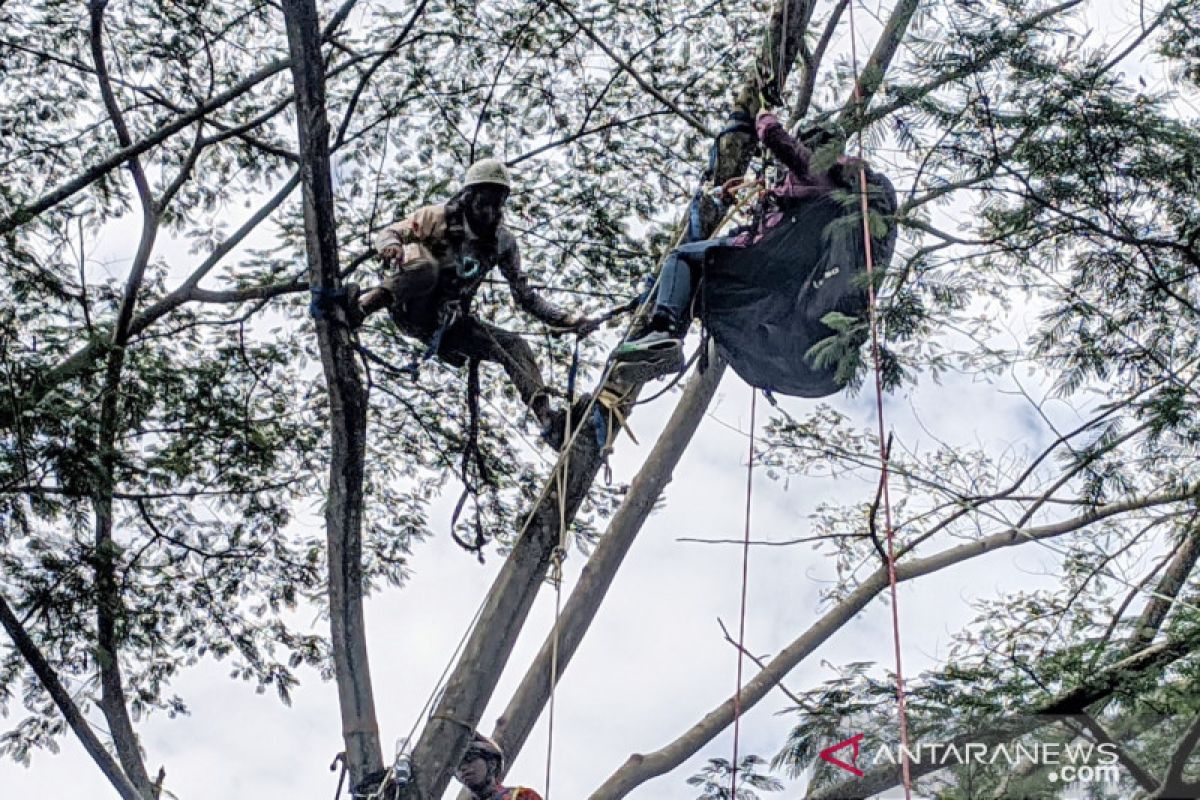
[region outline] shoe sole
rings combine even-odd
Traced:
[[[614,365],[613,372],[621,378],[641,383],[683,370],[684,362],[681,346],[666,348],[658,348],[642,351],[647,357],[634,360],[620,359]]]
[[[672,350],[681,350],[681,343],[675,339],[663,339],[642,345],[634,346],[626,345],[627,349],[618,352],[622,352],[631,354],[644,353],[653,353]]]

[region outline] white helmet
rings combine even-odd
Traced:
[[[476,185],[488,184],[501,186],[511,190],[511,180],[508,170],[502,162],[492,158],[485,158],[474,163],[468,169],[463,184],[464,188]]]

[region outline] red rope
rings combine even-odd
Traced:
[[[755,457],[756,401],[757,390],[752,389],[750,412],[750,440],[747,473],[742,570],[739,628],[738,634],[737,681],[734,704],[733,756],[731,768],[731,798],[737,799],[737,784],[742,687],[743,677],[744,643],[747,601],[749,552],[750,548],[752,486]]]
[[[868,187],[864,160],[859,169],[860,201],[868,282],[868,296],[872,358],[874,370],[880,458],[882,503],[884,511],[888,562],[887,566],[890,591],[896,676],[896,693],[898,706],[901,750],[901,771],[906,800],[911,800],[911,785],[907,712],[902,663],[893,526],[890,506],[888,453],[885,443],[885,429],[882,378],[880,358],[872,241],[869,222]],[[848,11],[853,63],[855,77],[854,92],[860,123],[857,134],[859,157],[863,161],[863,100],[857,54],[854,14],[855,0],[849,0]]]

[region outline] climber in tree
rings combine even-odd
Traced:
[[[617,350],[615,358],[637,380],[648,380],[681,370],[684,365],[682,341],[692,320],[700,273],[710,250],[715,248],[744,247],[757,243],[784,220],[784,209],[802,201],[852,187],[850,168],[859,161],[840,157],[828,169],[813,171],[811,163],[815,151],[839,150],[844,143],[836,133],[828,129],[814,128],[801,135],[802,142],[789,134],[773,112],[765,107],[758,111],[755,127],[758,138],[784,168],[782,176],[764,197],[764,206],[757,223],[729,236],[685,243],[669,254],[664,263],[652,313],[640,330]]]
[[[498,266],[520,308],[557,329],[588,333],[596,324],[577,314],[560,309],[533,292],[521,270],[519,249],[511,231],[502,223],[502,214],[512,186],[509,174],[502,162],[485,158],[469,167],[460,191],[443,204],[421,207],[408,217],[385,228],[376,239],[377,252],[396,271],[379,286],[363,292],[351,306],[352,322],[357,326],[367,315],[386,307],[399,330],[427,344],[427,355],[437,354],[444,361],[459,367],[472,358],[501,364],[523,400],[536,417],[546,441],[557,448],[563,439],[563,411],[551,409],[550,397],[531,347],[520,336],[478,319],[471,314],[471,301],[488,272]]]
[[[472,793],[474,800],[541,800],[540,795],[532,789],[521,787],[513,787],[507,788],[501,785],[499,777],[504,771],[505,758],[503,752],[495,742],[479,733],[475,733],[454,776]]]

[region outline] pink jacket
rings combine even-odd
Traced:
[[[788,170],[784,178],[768,191],[777,199],[796,200],[818,197],[846,187],[835,179],[828,171],[817,173],[810,172],[810,160],[813,154],[805,145],[790,135],[774,114],[764,113],[757,118],[756,127],[759,140]],[[735,238],[733,245],[742,246],[759,241],[765,233],[779,224],[783,218],[782,211],[773,211],[765,216],[760,231],[756,231],[751,240],[751,232],[746,232]],[[856,159],[841,157],[837,163],[843,167],[861,163]]]

